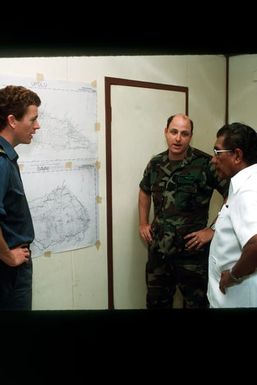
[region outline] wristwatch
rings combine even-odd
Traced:
[[[235,276],[232,272],[232,270],[229,271],[230,276],[234,282],[239,283],[241,283],[243,281],[243,277],[239,277],[239,278]]]
[[[215,230],[215,223],[212,223],[210,227],[214,232]]]

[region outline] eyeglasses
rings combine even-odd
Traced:
[[[215,149],[216,148],[213,149],[214,155],[214,156],[218,156],[219,153],[229,152],[233,152],[233,150],[229,149]]]

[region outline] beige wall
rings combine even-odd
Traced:
[[[99,175],[99,194],[102,198],[99,211],[100,219],[100,237],[101,245],[98,250],[94,247],[64,253],[54,254],[50,257],[41,257],[34,259],[33,298],[33,309],[106,309],[108,305],[107,248],[106,205],[105,128],[104,76],[109,76],[137,80],[169,84],[189,87],[189,113],[195,124],[193,145],[209,152],[212,150],[217,129],[224,123],[225,109],[225,57],[213,55],[194,56],[190,55],[172,56],[162,56],[115,56],[97,57],[5,58],[0,58],[0,71],[2,75],[6,74],[36,77],[37,73],[41,73],[47,79],[83,81],[97,81],[97,99],[98,121],[101,127],[98,140],[99,146],[99,160],[101,164]],[[137,294],[131,293],[128,286],[127,295],[122,298],[122,308],[132,308],[136,302],[138,307],[144,308],[143,300],[139,305],[135,297]],[[214,202],[214,211],[219,207],[220,203],[219,199]],[[144,282],[144,275],[136,277]],[[135,199],[133,211],[138,206]],[[117,252],[122,253],[122,244]],[[120,294],[118,287],[116,296]],[[163,117],[165,123],[167,117]]]
[[[257,110],[256,106],[257,96],[257,54],[251,55],[243,55],[235,56],[230,58],[229,99],[230,100],[229,107],[229,119],[230,123],[237,121],[242,122],[253,127],[253,128],[257,129]]]

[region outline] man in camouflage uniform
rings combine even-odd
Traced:
[[[164,133],[167,141],[168,149],[152,158],[145,169],[143,178],[140,183],[139,200],[140,236],[148,245],[148,260],[146,265],[147,309],[172,308],[174,295],[177,287],[179,288],[183,297],[183,303],[185,308],[208,308],[207,291],[208,276],[207,278],[209,244],[214,232],[212,228],[207,228],[209,205],[214,189],[226,197],[228,189],[228,181],[219,179],[213,166],[210,161],[212,156],[190,146],[193,130],[193,123],[186,115],[179,114],[169,117]],[[149,225],[149,215],[151,204],[153,198],[154,210],[154,221]]]

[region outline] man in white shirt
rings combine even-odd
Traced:
[[[209,264],[208,298],[211,308],[257,307],[257,182],[257,132],[249,126],[239,123],[224,125],[217,133],[217,137],[214,148],[214,155],[212,160],[220,177],[231,178],[227,202],[222,207],[215,224],[215,233],[210,246]]]

